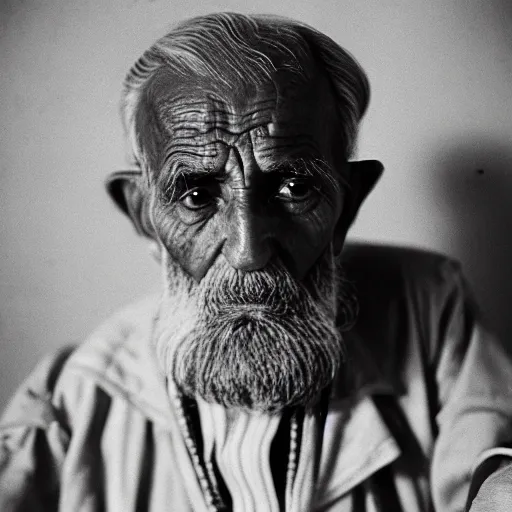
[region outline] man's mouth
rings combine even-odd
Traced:
[[[236,322],[237,321],[241,321],[245,319],[247,323],[252,320],[259,321],[282,315],[283,314],[279,312],[274,308],[266,304],[238,304],[222,305],[218,310],[218,314],[223,316],[224,320]]]

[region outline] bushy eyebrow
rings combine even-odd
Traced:
[[[274,163],[267,166],[262,170],[264,174],[280,175],[289,177],[294,176],[298,177],[319,179],[328,183],[334,190],[339,191],[340,186],[350,189],[349,184],[339,172],[337,180],[335,176],[335,170],[324,160],[316,158],[311,159],[299,158],[290,160]],[[207,167],[199,163],[192,168],[187,166],[182,166],[169,176],[169,173],[159,173],[168,175],[159,180],[158,186],[171,201],[174,200],[178,187],[180,181],[184,182],[187,189],[191,188],[186,183],[193,184],[205,178],[223,180],[226,175],[224,168]]]
[[[264,173],[271,173],[289,175],[300,177],[310,177],[319,179],[327,182],[337,190],[340,188],[340,182],[345,186],[349,188],[349,185],[340,174],[338,183],[335,176],[336,171],[324,160],[319,158],[296,158],[296,159],[272,164],[265,168]]]
[[[193,168],[186,166],[180,166],[172,173],[163,171],[159,173],[159,178],[157,181],[157,186],[170,201],[174,201],[179,182],[184,182],[188,190],[187,182],[193,183],[199,180],[207,177],[211,179],[220,179],[224,177],[225,173],[223,169],[217,169],[205,166],[199,163],[200,164],[195,164]]]

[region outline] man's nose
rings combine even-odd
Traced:
[[[235,205],[231,207],[225,219],[225,241],[222,252],[232,267],[244,271],[253,271],[263,269],[272,258],[274,249],[272,228],[270,219],[262,211],[256,211],[247,198],[238,198]]]

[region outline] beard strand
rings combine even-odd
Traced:
[[[320,259],[302,282],[295,280],[280,262],[272,263],[262,271],[244,272],[235,270],[220,256],[200,283],[195,283],[173,262],[167,261],[168,291],[163,299],[156,325],[155,348],[167,376],[173,378],[181,392],[188,396],[199,396],[208,402],[230,407],[270,412],[275,412],[291,406],[312,406],[320,393],[333,379],[343,360],[342,331],[354,317],[356,300],[329,250]],[[339,318],[343,318],[343,326],[336,321],[337,313]],[[344,300],[337,306],[340,294]]]

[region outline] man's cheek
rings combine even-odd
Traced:
[[[326,207],[316,209],[306,215],[294,218],[288,224],[287,229],[283,230],[282,245],[284,251],[287,255],[282,259],[290,259],[293,265],[294,273],[298,279],[302,279],[309,271],[328,246],[332,239],[333,233],[333,225],[332,218],[328,213]]]
[[[170,217],[162,217],[158,223],[157,228],[157,233],[165,249],[174,262],[178,263],[183,270],[197,282],[201,280],[213,263],[220,250],[221,244],[221,237],[217,229],[213,220],[199,224],[189,225],[183,223],[178,219]]]

